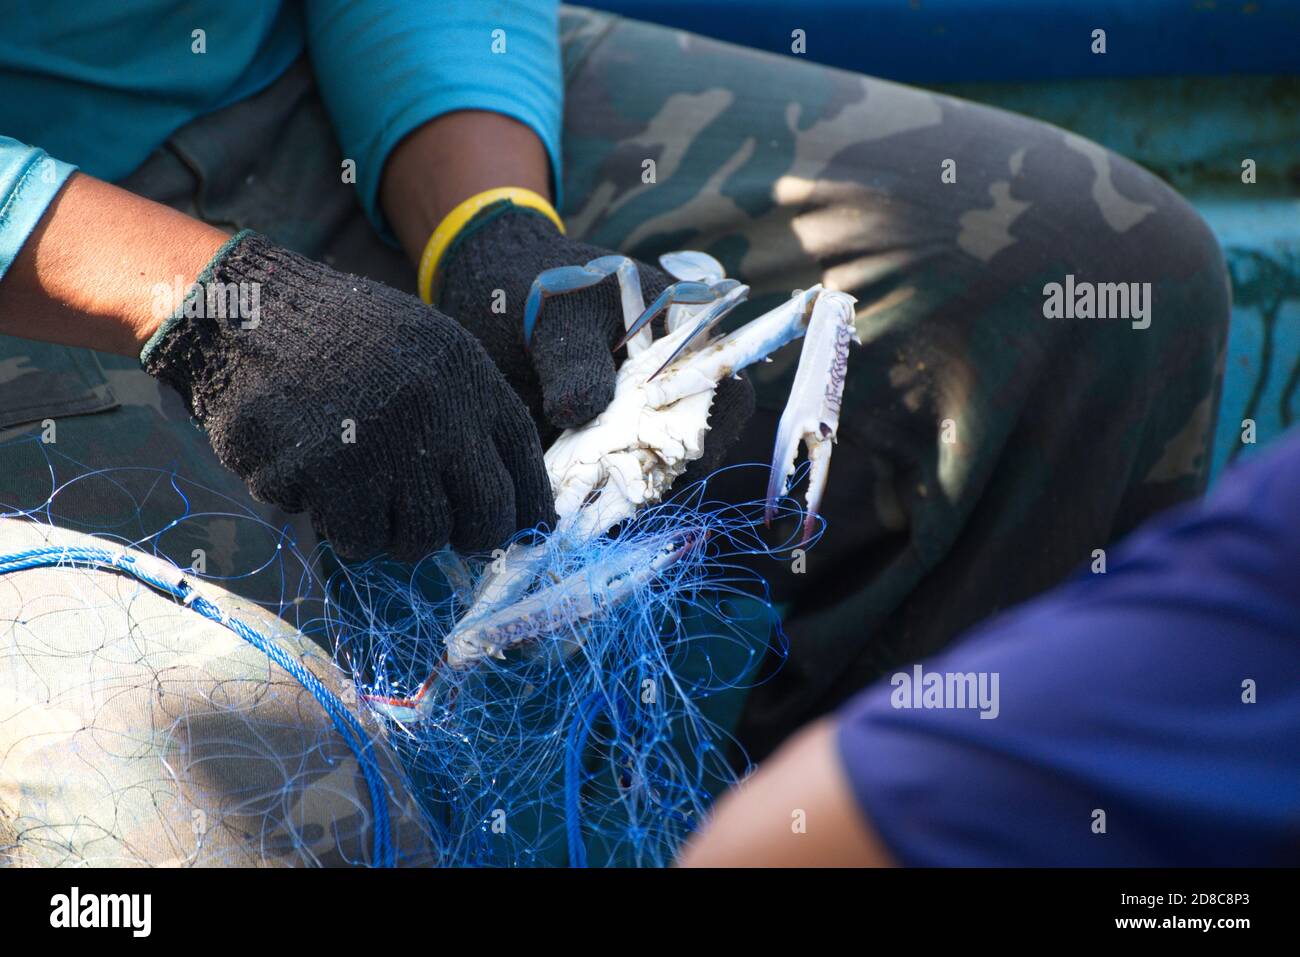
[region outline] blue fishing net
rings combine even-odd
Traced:
[[[0,581],[36,563],[102,567],[107,574],[132,576],[256,646],[306,687],[352,750],[366,785],[355,792],[374,844],[348,853],[346,863],[408,863],[378,838],[379,826],[392,841],[386,810],[397,790],[411,795],[431,853],[418,861],[447,866],[660,866],[669,863],[717,795],[747,770],[746,758],[731,733],[747,690],[785,649],[778,616],[750,556],[783,560],[798,544],[798,508],[790,499],[779,503],[775,534],[764,527],[762,502],[734,505],[710,500],[707,482],[686,488],[609,536],[581,544],[532,535],[544,558],[529,595],[544,606],[551,595],[572,595],[575,581],[616,599],[590,602],[576,614],[533,615],[501,657],[486,656],[469,664],[448,662],[445,638],[473,606],[483,580],[503,557],[438,553],[413,566],[378,560],[348,566],[326,548],[300,549],[291,528],[273,528],[240,505],[173,474],[144,469],[88,470],[38,446],[50,469],[50,493],[39,503],[0,502],[0,513],[92,533],[106,551],[57,549],[38,556],[0,555]],[[230,614],[204,592],[212,583],[245,594],[332,656],[338,677],[296,673],[295,662],[257,620]],[[241,568],[213,560],[195,568],[193,542],[218,543],[212,527],[237,527]],[[395,717],[370,702],[410,698],[423,689],[421,714]],[[17,614],[8,632],[0,631],[0,662],[21,652]],[[636,574],[652,556],[677,543],[676,560],[651,574]],[[122,548],[161,559],[170,575],[120,558]],[[369,741],[395,758],[380,780]],[[288,769],[303,757],[286,753],[279,758]]]

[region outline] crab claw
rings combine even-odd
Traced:
[[[841,292],[821,291],[813,305],[791,394],[779,424],[766,499],[765,520],[769,525],[775,514],[777,498],[788,493],[801,441],[806,448],[811,468],[800,545],[805,544],[812,536],[828,476],[830,460],[837,431],[850,345],[856,339],[853,322],[855,298]]]
[[[608,255],[593,260],[582,266],[569,266],[553,268],[542,272],[532,284],[525,306],[523,328],[524,342],[528,344],[546,299],[552,296],[575,292],[595,285],[617,272],[626,324],[645,311],[637,266],[633,260],[619,255]]]
[[[713,286],[724,278],[725,272],[721,264],[709,254],[700,251],[687,250],[666,253],[659,257],[660,266],[676,279],[700,282]]]

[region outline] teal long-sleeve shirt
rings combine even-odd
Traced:
[[[0,16],[0,280],[73,168],[110,181],[127,175],[173,132],[194,118],[247,98],[268,86],[306,51],[346,157],[356,161],[358,198],[378,230],[389,237],[376,197],[387,155],[406,134],[440,114],[475,108],[506,114],[530,126],[546,145],[556,183],[560,174],[561,89],[556,0],[284,0],[200,0],[179,6],[159,0],[116,0],[111,4],[76,0],[20,0]]]

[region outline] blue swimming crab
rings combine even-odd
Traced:
[[[635,517],[638,511],[661,500],[691,461],[700,457],[708,430],[710,409],[718,383],[802,336],[804,342],[790,397],[778,427],[766,502],[769,521],[779,497],[787,494],[801,442],[810,464],[803,539],[810,537],[827,479],[837,428],[851,342],[856,341],[853,296],[817,285],[794,293],[784,304],[724,335],[713,335],[720,321],[747,298],[749,287],[726,277],[721,265],[705,252],[685,251],[662,255],[660,265],[676,280],[647,307],[634,260],[608,255],[583,265],[547,270],[535,280],[524,312],[526,342],[550,298],[583,289],[615,276],[619,285],[626,333],[615,349],[627,348],[610,405],[594,419],[559,436],[544,455],[555,496],[560,546],[587,543]],[[609,551],[596,575],[590,567],[555,582],[542,575],[547,544],[516,542],[480,582],[469,610],[446,638],[445,664],[457,670],[588,619],[654,579],[701,542],[700,530],[682,530]],[[418,720],[430,713],[432,676],[414,698],[370,700],[378,709],[399,720]],[[662,315],[664,333],[653,338],[654,321]]]

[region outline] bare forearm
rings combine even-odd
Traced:
[[[158,290],[188,288],[228,235],[191,217],[88,176],[75,173],[45,214],[0,285],[0,333],[134,356],[176,303],[159,297]]]
[[[380,202],[395,233],[410,258],[417,263],[430,236],[444,216],[466,198],[488,189],[504,186],[526,187],[546,197],[550,196],[549,162],[542,142],[529,127],[501,114],[479,111],[459,111],[442,115],[412,132],[391,152],[380,187]]]
[[[891,856],[856,804],[835,752],[835,724],[825,719],[799,732],[745,782],[722,797],[710,818],[681,853],[679,865],[689,867],[750,867],[891,866]]]

